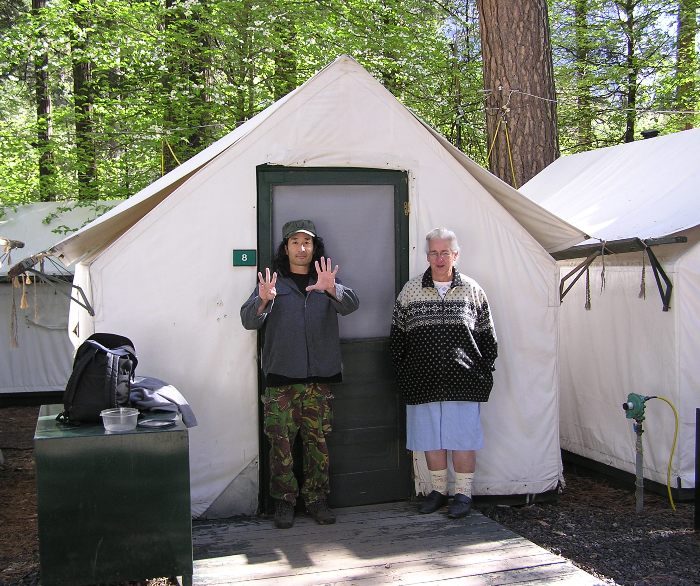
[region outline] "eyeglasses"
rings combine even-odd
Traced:
[[[430,259],[434,260],[438,258],[447,258],[451,257],[454,253],[454,251],[440,251],[442,252],[434,251],[430,251],[427,255]]]

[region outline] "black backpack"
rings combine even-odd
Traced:
[[[98,333],[91,336],[81,344],[76,353],[72,371],[63,395],[64,411],[58,415],[57,420],[75,424],[100,422],[100,412],[105,409],[130,406],[131,381],[138,362],[132,341],[127,338],[116,334]]]

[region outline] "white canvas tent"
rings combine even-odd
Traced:
[[[686,237],[688,242],[652,247],[672,285],[669,311],[664,310],[648,258],[643,250],[605,256],[604,270],[605,288],[601,291],[602,260],[598,258],[590,268],[590,310],[586,311],[586,281],[582,277],[564,298],[561,310],[560,351],[561,393],[560,433],[562,449],[627,472],[635,473],[635,434],[621,407],[629,392],[668,398],[679,412],[678,444],[672,463],[671,488],[694,488],[695,409],[700,406],[700,339],[697,334],[700,325],[700,172],[696,158],[700,149],[700,129],[677,133],[560,158],[523,186],[520,191],[553,213],[585,230],[610,246],[622,239],[637,238],[641,240]],[[647,401],[643,440],[645,478],[665,485],[676,423],[672,409],[660,400]],[[560,261],[562,277],[571,271],[580,259]],[[643,274],[645,295],[640,298]]]
[[[275,104],[110,212],[54,247],[55,253],[75,266],[76,281],[87,291],[95,310],[94,319],[78,306],[71,306],[69,330],[79,329],[79,341],[95,331],[116,331],[133,339],[139,356],[139,371],[167,380],[186,395],[200,424],[189,432],[193,516],[218,516],[254,512],[257,508],[259,464],[256,333],[242,329],[238,310],[257,282],[255,267],[231,267],[231,249],[257,249],[256,166],[268,163],[290,167],[399,169],[408,172],[410,275],[417,275],[427,267],[423,250],[423,236],[435,226],[448,225],[460,235],[463,251],[460,269],[479,280],[490,298],[499,338],[499,355],[492,398],[482,409],[487,445],[481,453],[474,489],[476,494],[537,494],[556,488],[561,472],[558,432],[558,268],[549,253],[582,241],[586,235],[535,205],[476,165],[408,111],[355,61],[344,55]],[[376,234],[355,234],[355,241],[373,243]],[[382,263],[375,251],[360,262]],[[388,324],[392,305],[385,308]],[[418,490],[422,490],[420,462]]]
[[[0,321],[4,327],[5,342],[0,345],[0,394],[29,393],[59,391],[64,388],[71,368],[73,347],[67,333],[69,304],[68,291],[72,272],[59,263],[46,262],[43,267],[45,274],[66,277],[66,285],[57,288],[33,277],[30,284],[14,288],[7,275],[13,263],[45,250],[63,238],[63,233],[53,231],[60,226],[76,230],[97,215],[94,207],[77,207],[63,212],[72,202],[46,202],[21,205],[14,208],[7,208],[0,220],[0,276]],[[20,308],[22,290],[29,305],[25,310]],[[10,324],[16,319],[16,340]],[[113,206],[116,202],[101,202],[100,205]],[[22,244],[13,248],[11,241]]]

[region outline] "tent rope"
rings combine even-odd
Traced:
[[[499,118],[494,134],[492,142],[487,155],[487,162],[490,162],[490,158],[496,139],[498,135],[498,131],[500,127],[502,120],[503,119]]]
[[[7,262],[10,267],[12,263],[11,252],[12,248],[9,242],[4,245],[2,250],[2,254],[0,254],[0,267],[2,267],[4,262]]]
[[[590,275],[589,266],[586,267],[585,295],[585,306],[584,306],[586,310],[590,310],[591,308],[590,280]]]
[[[28,279],[26,275],[24,277],[20,276],[22,291],[20,302],[20,309],[24,310],[29,308],[27,294],[27,290],[28,282],[31,283]]]
[[[508,157],[511,173],[513,183],[513,187],[517,189],[518,187],[515,175],[511,144],[508,129],[508,122],[505,113],[499,118],[487,156],[487,162],[490,163],[490,158],[498,136],[498,132],[502,122],[503,122],[507,148]]]
[[[172,148],[169,143],[165,137],[163,137],[163,144],[167,147],[175,161],[176,161],[179,166],[181,163],[175,154]],[[161,175],[165,175],[165,156],[164,149],[161,149]]]
[[[39,316],[38,299],[38,285],[39,281],[35,279],[34,282],[33,293],[34,315],[34,320],[38,320]]]
[[[516,190],[518,187],[515,175],[511,143],[508,128],[508,124],[507,115],[510,110],[510,100],[514,90],[510,90],[506,103],[499,108],[500,114],[496,127],[494,131],[493,137],[487,156],[487,163],[490,163],[490,158],[497,138],[501,123],[503,123],[508,157],[513,185]],[[499,86],[498,90],[503,91],[503,87]]]
[[[39,280],[35,279],[34,294],[34,320],[38,320],[40,316],[40,313],[38,299],[38,286],[41,282],[40,278]],[[39,262],[39,268],[40,272],[44,272],[45,259],[42,257]]]
[[[647,247],[645,243],[642,253],[642,264],[641,277],[640,290],[638,296],[638,298],[642,299],[646,299],[646,281],[645,277],[646,269],[646,251]]]
[[[504,127],[506,139],[509,161],[510,165],[513,184],[513,186],[516,190],[518,187],[515,176],[514,166],[513,162],[511,145],[509,136],[508,127],[508,122],[504,119]]]
[[[14,277],[12,285],[12,304],[10,316],[10,347],[15,348],[19,348],[18,339],[18,328],[17,317],[16,296],[15,289],[19,287],[17,277]]]
[[[601,256],[601,266],[602,264],[601,273],[601,286],[600,291],[602,295],[603,290],[604,291],[606,283],[605,268],[605,249],[606,241],[602,241]]]

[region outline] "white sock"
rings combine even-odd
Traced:
[[[455,494],[464,494],[465,496],[472,497],[472,484],[474,473],[455,473],[455,488],[454,490]]]
[[[447,469],[432,471],[434,470],[429,470],[431,479],[432,489],[437,491],[443,494],[447,494],[447,477],[448,473]]]

